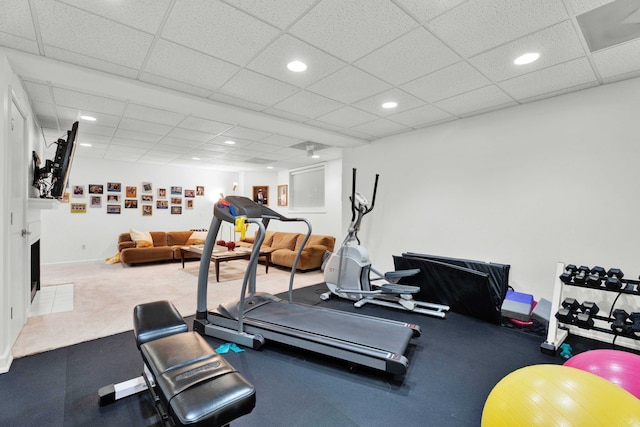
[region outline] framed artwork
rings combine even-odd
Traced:
[[[91,196],[90,199],[90,207],[93,208],[100,208],[102,205],[102,201],[101,203],[102,197],[100,196]]]
[[[171,209],[171,214],[176,214],[178,215],[182,214],[182,206],[172,206]]]
[[[125,208],[128,209],[137,209],[138,205],[138,200],[136,199],[125,199]]]
[[[146,194],[142,194],[141,197],[141,201],[144,203],[152,203],[153,201],[153,195]]]
[[[75,198],[83,198],[84,196],[84,186],[82,185],[74,185],[72,189],[74,199]]]
[[[121,192],[121,183],[109,182],[107,184],[107,191],[110,192]]]
[[[182,195],[182,187],[180,186],[171,186],[171,194],[174,195]]]
[[[152,205],[143,205],[142,208],[142,216],[152,216]]]
[[[169,204],[168,200],[157,200],[156,203],[156,208],[159,209],[168,209],[169,205]]]
[[[269,187],[267,186],[253,186],[252,189],[253,201],[259,204],[266,205],[268,205],[268,201]]]
[[[86,203],[72,203],[70,207],[71,207],[71,213],[86,213]]]
[[[152,192],[152,184],[149,182],[143,182],[142,184],[142,188],[143,192],[148,193]]]
[[[185,205],[186,209],[193,209],[194,205],[194,200],[190,199],[186,199],[185,201]]]
[[[119,205],[107,205],[107,214],[120,214],[121,212],[121,206]]]
[[[129,198],[136,198],[137,196],[137,187],[135,186],[127,186],[126,189],[126,197]]]
[[[162,199],[166,198],[167,194],[167,192],[166,188],[158,188],[158,198]]]
[[[204,196],[205,194],[205,190],[204,186],[196,186],[196,195],[199,196]]]
[[[70,197],[70,196],[69,192],[65,192],[64,191],[63,196],[61,200],[61,203],[69,203]]]
[[[287,206],[288,204],[288,185],[284,184],[286,185],[278,185],[277,193],[278,195],[277,205],[280,206]]]
[[[171,197],[171,204],[174,205],[181,205],[182,203],[182,198],[180,197]]]
[[[184,189],[184,197],[189,198],[194,198],[195,196],[195,190]]]
[[[119,203],[120,201],[120,195],[118,194],[110,194],[108,195],[107,196],[107,203]]]
[[[91,184],[89,184],[89,194],[103,194],[103,185]]]

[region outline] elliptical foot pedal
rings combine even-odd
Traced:
[[[406,270],[402,270],[387,272],[384,274],[384,278],[388,281],[392,283],[397,283],[401,278],[413,276],[419,273],[421,269],[410,269]]]
[[[416,286],[407,285],[393,284],[380,284],[380,289],[383,293],[398,294],[411,294],[416,293],[420,291],[420,287]]]

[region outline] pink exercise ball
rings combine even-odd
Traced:
[[[576,355],[567,360],[564,365],[589,372],[607,380],[626,390],[640,400],[640,356],[629,352],[618,350],[597,349],[584,352]]]

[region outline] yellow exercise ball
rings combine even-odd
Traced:
[[[505,377],[494,387],[486,400],[482,415],[482,427],[551,426],[640,426],[640,401],[630,393],[610,382],[594,374],[568,366],[543,364],[530,366],[516,370]]]

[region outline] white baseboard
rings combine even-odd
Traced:
[[[11,353],[11,347],[7,348],[9,349],[5,349],[5,351],[0,358],[0,374],[3,374],[8,372],[11,366],[13,359],[13,357]]]

